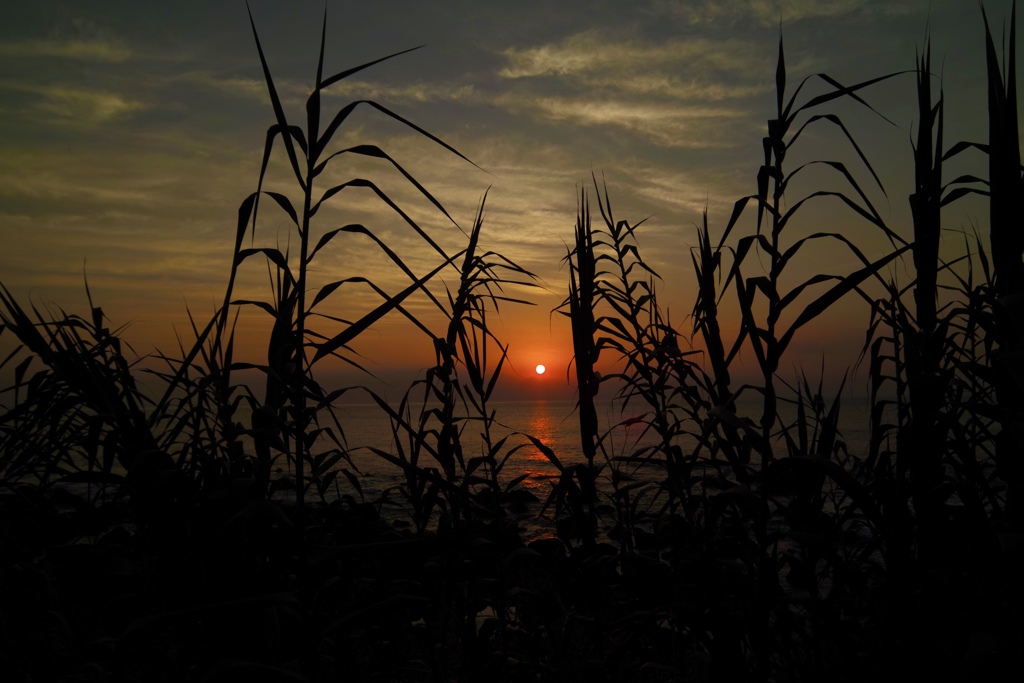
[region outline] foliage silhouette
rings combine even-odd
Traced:
[[[911,242],[884,222],[869,196],[886,190],[865,149],[830,107],[846,101],[878,115],[865,98],[887,75],[848,86],[820,73],[788,91],[783,43],[778,50],[775,111],[769,121],[754,193],[739,200],[716,241],[705,212],[691,252],[695,276],[689,338],[662,311],[659,277],[643,259],[641,224],[615,217],[608,188],[593,178],[599,222],[591,216],[591,194],[581,191],[561,313],[572,325],[581,450],[562,454],[532,434],[499,437],[495,394],[509,352],[488,324],[504,304],[528,304],[515,292],[535,284],[531,273],[483,246],[484,199],[461,250],[451,253],[370,179],[351,178],[313,192],[339,155],[367,157],[390,165],[446,222],[456,223],[436,198],[392,157],[376,146],[331,147],[354,109],[367,106],[465,160],[449,145],[378,103],[358,100],[327,116],[321,109],[324,89],[393,55],[324,77],[325,27],[304,129],[290,123],[250,16],[273,112],[255,191],[241,202],[223,305],[171,351],[140,360],[87,293],[89,316],[23,305],[0,285],[0,335],[13,335],[18,347],[0,363],[13,377],[0,418],[0,665],[15,679],[162,680],[241,678],[252,680],[859,680],[900,676],[996,680],[1018,673],[1021,632],[1020,422],[1021,372],[1020,183],[1013,28],[1002,72],[985,15],[989,88],[989,143],[943,143],[945,94],[933,96],[929,37],[914,66],[918,106]],[[788,380],[778,369],[801,329],[853,294],[868,304],[864,350],[872,404],[867,452],[852,452],[839,428],[844,395],[803,372]],[[394,405],[365,387],[325,388],[314,373],[329,358],[359,367],[352,343],[388,315],[400,315],[434,344],[435,360]],[[349,392],[361,392],[391,421],[391,447],[371,451],[400,472],[397,484],[375,495],[364,491],[335,402]],[[360,189],[372,192],[434,261],[419,272],[371,228],[358,223],[319,229],[318,211]],[[407,281],[392,294],[355,271],[313,278],[315,258],[344,248],[347,240],[369,240]],[[816,230],[793,239],[804,206],[833,199],[889,241],[889,252],[869,258],[850,235]],[[969,193],[990,197],[990,236],[962,234],[963,252],[944,259],[942,210]],[[826,124],[846,143],[859,171],[833,159],[784,166],[804,130]],[[557,471],[543,502],[532,499],[506,465],[528,448],[537,449]],[[817,274],[791,287],[785,276],[813,244],[832,245],[857,263],[846,272]],[[234,336],[240,315],[269,316],[266,362],[238,360]],[[296,232],[285,248],[256,241],[260,202],[268,196]],[[791,181],[809,168],[832,168],[840,184],[785,203]],[[301,201],[265,188],[274,150],[282,146]],[[988,179],[963,174],[944,184],[943,172],[970,150],[988,155]],[[243,293],[238,275],[258,261],[268,269],[269,294]],[[740,352],[756,360],[760,382],[735,387]],[[619,422],[600,427],[596,396],[622,409]],[[367,287],[381,302],[359,311],[345,294]],[[527,543],[517,505],[547,534]],[[263,376],[262,396],[237,378],[254,369]],[[408,301],[425,300],[436,316],[414,316]],[[732,336],[721,310],[731,306],[741,314]],[[896,263],[915,275],[908,285],[892,279]],[[441,292],[440,274],[456,275],[458,286]],[[744,397],[759,402],[754,414],[743,413]],[[813,82],[825,93],[800,98]],[[159,388],[140,389],[143,375]]]

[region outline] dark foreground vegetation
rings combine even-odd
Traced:
[[[488,332],[487,316],[533,276],[481,246],[483,206],[460,252],[449,253],[372,182],[359,178],[314,192],[315,181],[339,154],[390,161],[444,217],[444,207],[385,153],[372,145],[340,149],[330,143],[355,107],[375,108],[457,155],[448,145],[374,102],[356,102],[330,114],[321,110],[321,92],[365,66],[325,78],[322,53],[301,129],[286,116],[260,48],[274,115],[257,189],[241,205],[224,307],[175,352],[149,357],[143,392],[132,352],[96,306],[85,316],[28,310],[0,288],[0,332],[19,347],[2,362],[13,378],[0,419],[0,669],[5,680],[126,681],[518,681],[1007,680],[1022,667],[1024,537],[1021,486],[1024,385],[1024,208],[1019,151],[1013,17],[1005,60],[988,33],[988,141],[944,143],[943,99],[926,44],[915,71],[847,86],[821,74],[788,89],[782,44],[777,59],[777,108],[768,124],[756,193],[740,200],[717,240],[704,219],[691,254],[697,278],[689,336],[665,320],[630,222],[616,220],[606,188],[583,195],[568,263],[569,293],[559,312],[571,319],[579,394],[580,452],[559,454],[528,436],[560,472],[547,500],[528,504],[550,524],[550,536],[527,544],[512,514],[527,496],[502,467],[522,444],[491,437],[496,416],[490,400],[505,359],[505,347]],[[366,392],[392,419],[394,446],[377,454],[402,473],[403,484],[385,494],[402,512],[383,517],[381,500],[363,495],[333,403],[345,392],[320,386],[315,371],[327,358],[351,360],[350,343],[385,315],[404,315],[435,343],[436,360],[397,406]],[[869,370],[873,403],[870,450],[849,454],[836,426],[842,402],[805,377],[790,387],[777,372],[794,335],[844,297],[862,297],[870,307],[862,361]],[[872,85],[916,72],[918,111],[914,146],[913,236],[903,237],[889,227],[867,198],[882,182],[830,105],[853,101],[869,116]],[[434,268],[418,273],[362,224],[316,231],[312,220],[324,202],[341,200],[352,187],[373,190],[437,256]],[[312,285],[316,257],[353,239],[372,239],[410,284],[395,294],[355,276]],[[851,235],[792,228],[805,205],[833,201],[889,240],[890,253],[869,259]],[[633,452],[616,452],[595,418],[594,396],[609,381],[652,436]],[[990,199],[989,229],[979,234],[945,231],[965,249],[954,262],[939,257],[943,208],[972,192]],[[850,146],[858,168],[826,160],[791,168],[786,159],[806,127],[828,128]],[[857,259],[857,268],[792,284],[793,264],[817,241]],[[271,316],[265,363],[234,358],[234,328],[240,313]],[[257,213],[283,211],[295,228],[288,250],[256,246]],[[843,186],[782,201],[790,179],[828,166]],[[291,197],[262,189],[273,150],[283,155],[297,188]],[[235,292],[236,277],[245,267],[267,267],[270,296],[250,300]],[[943,168],[970,154],[988,158],[988,177],[947,179]],[[740,350],[756,359],[763,381],[737,387],[729,373]],[[410,297],[430,300],[447,323],[437,330],[402,307]],[[380,304],[353,315],[345,293],[369,286]],[[728,303],[743,317],[736,337],[726,337],[718,313]],[[594,370],[598,357],[618,359],[617,374],[601,378]],[[759,415],[736,414],[739,396],[757,396]],[[892,280],[894,264],[915,275],[910,283]],[[436,287],[439,272],[459,284],[453,291]],[[261,387],[237,380],[245,372],[262,374]],[[800,97],[805,83],[822,94]]]

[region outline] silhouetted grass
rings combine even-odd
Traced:
[[[877,117],[865,98],[886,75],[849,86],[816,74],[825,94],[799,99],[806,80],[790,93],[781,39],[776,72],[776,110],[769,121],[755,193],[740,199],[717,241],[705,217],[694,233],[691,339],[662,310],[659,278],[643,259],[641,224],[615,217],[608,188],[593,181],[600,222],[592,222],[590,194],[581,192],[562,312],[572,326],[581,442],[578,458],[526,434],[495,438],[500,419],[492,400],[509,352],[488,326],[501,304],[524,304],[504,288],[533,284],[533,275],[483,246],[483,201],[461,251],[449,253],[372,181],[356,177],[315,192],[316,182],[339,154],[387,161],[447,220],[455,222],[420,182],[377,146],[330,147],[354,108],[368,107],[459,153],[377,102],[353,102],[328,115],[321,110],[323,90],[377,61],[325,77],[323,33],[314,88],[306,103],[304,129],[290,124],[253,27],[273,112],[256,191],[241,204],[223,306],[174,350],[154,353],[142,392],[134,353],[89,297],[89,316],[24,306],[0,286],[0,332],[19,342],[0,365],[12,373],[0,422],[0,668],[15,680],[400,680],[404,681],[849,680],[912,678],[1003,680],[1020,671],[1021,543],[1019,504],[1021,360],[1020,196],[1013,30],[1002,76],[991,34],[988,39],[990,142],[943,145],[944,95],[933,98],[929,40],[916,63],[917,124],[912,243],[886,224],[861,187],[883,183],[831,104],[851,101]],[[368,392],[392,426],[392,448],[372,451],[401,471],[401,483],[367,500],[334,401],[363,387],[323,388],[313,372],[328,357],[358,366],[350,345],[384,315],[400,315],[434,344],[435,360],[395,404]],[[839,428],[843,393],[802,372],[789,379],[778,372],[795,335],[849,294],[870,302],[865,344],[872,409],[868,452],[850,452]],[[314,233],[317,210],[355,188],[370,189],[436,257],[434,265],[418,273],[369,227],[355,224]],[[531,507],[550,534],[527,544],[512,512],[525,498],[503,468],[528,444],[540,450],[559,472],[544,503]],[[409,283],[392,293],[351,271],[314,284],[310,271],[322,249],[344,250],[346,239],[370,239]],[[871,260],[850,237],[830,231],[791,239],[803,205],[833,199],[891,242],[890,252]],[[950,263],[940,258],[943,207],[974,191],[991,197],[990,250],[981,235],[963,235],[963,253]],[[785,162],[806,127],[827,124],[847,142],[860,170],[826,159],[792,169]],[[849,272],[818,273],[786,290],[787,276],[812,242],[830,243],[859,264]],[[265,363],[237,359],[234,322],[252,310],[270,317]],[[260,202],[268,196],[293,224],[292,248],[256,246]],[[785,192],[798,173],[830,167],[841,185],[792,200]],[[989,155],[989,179],[963,175],[944,185],[943,168],[971,148]],[[299,200],[263,189],[272,154],[283,147]],[[253,258],[265,262],[270,286],[262,298],[236,292],[238,274]],[[601,431],[594,403],[597,394],[613,395],[625,418]],[[345,292],[369,286],[382,302],[364,314],[345,310]],[[760,382],[736,387],[736,360],[744,350],[757,362]],[[437,316],[417,318],[403,304],[412,296],[427,298]],[[727,300],[742,316],[733,338],[719,319]],[[255,368],[265,379],[261,392],[236,378]],[[458,286],[440,295],[434,277],[457,273]],[[898,262],[915,274],[901,286],[887,272]],[[739,412],[741,398],[758,397],[756,421]]]

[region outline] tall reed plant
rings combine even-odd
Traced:
[[[241,205],[230,274],[218,331],[225,329],[232,304],[256,306],[273,316],[273,329],[268,347],[267,364],[255,366],[267,376],[267,406],[272,412],[269,421],[278,425],[283,447],[294,470],[296,503],[301,514],[310,477],[316,480],[328,475],[347,454],[338,426],[321,422],[322,411],[330,407],[330,395],[314,378],[313,369],[330,356],[345,361],[343,354],[358,336],[388,313],[402,310],[402,302],[419,291],[441,306],[424,285],[460,255],[448,255],[426,231],[370,180],[355,178],[317,190],[317,182],[339,157],[361,157],[382,160],[392,165],[410,185],[448,220],[452,218],[434,196],[386,152],[374,145],[358,145],[336,150],[331,143],[356,108],[370,108],[399,123],[465,160],[453,147],[375,101],[361,100],[348,103],[332,114],[322,110],[323,93],[333,85],[369,67],[409,51],[402,51],[332,75],[325,75],[326,18],[323,26],[313,90],[305,104],[305,127],[294,126],[285,112],[250,13],[252,28],[275,120],[268,129],[257,188]],[[368,228],[357,223],[322,230],[318,239],[313,227],[314,217],[330,201],[359,187],[371,190],[437,256],[438,264],[418,275]],[[359,234],[373,241],[411,282],[403,290],[389,294],[365,278],[347,274],[323,285],[313,294],[310,290],[315,259],[328,247],[338,247],[340,238]],[[261,200],[268,196],[290,221],[295,231],[298,253],[293,257],[276,247],[245,247],[246,238],[254,242]],[[234,300],[234,287],[239,268],[250,258],[265,259],[279,283],[273,301]],[[379,305],[351,322],[325,311],[340,294],[365,283],[383,299]],[[263,189],[273,150],[282,147],[299,196],[297,205],[287,195]],[[339,322],[342,330],[332,333],[320,332],[313,324],[316,319]],[[313,452],[319,443],[331,444],[325,451]]]

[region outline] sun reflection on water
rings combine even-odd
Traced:
[[[548,402],[534,402],[526,427],[527,432],[549,447],[554,449],[556,445],[556,428],[557,422],[553,416]],[[547,462],[547,458],[537,448],[531,448],[531,454],[529,459]]]

